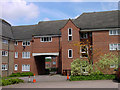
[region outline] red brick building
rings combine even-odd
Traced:
[[[52,21],[42,21],[35,25],[21,26],[12,26],[13,36],[15,40],[15,49],[14,68],[14,72],[28,72],[28,71],[32,72],[36,74],[45,74],[45,57],[50,57],[54,58],[56,66],[58,69],[57,73],[61,73],[62,74],[70,71],[71,69],[71,62],[78,58],[83,59],[88,59],[88,56],[91,56],[91,52],[95,51],[94,50],[99,48],[101,53],[116,52],[117,54],[120,49],[120,32],[119,27],[120,29],[119,20],[119,11],[117,10],[115,11],[98,12],[88,13],[84,13],[77,18],[75,19],[62,20]],[[73,44],[83,41],[82,42],[86,43],[86,40],[90,42],[88,46],[82,47],[78,47]],[[98,56],[94,54],[93,57],[93,63],[98,60]],[[88,48],[90,44],[93,48],[90,50],[84,51],[84,49],[82,48],[88,49]]]

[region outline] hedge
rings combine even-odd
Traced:
[[[76,76],[72,76],[70,77],[70,81],[74,81],[87,80],[111,80],[115,79],[115,75],[107,75],[101,74],[103,75],[86,75]]]
[[[8,77],[19,77],[27,76],[31,76],[35,75],[31,72],[25,72],[21,73],[13,73]]]
[[[25,81],[17,78],[15,79],[5,79],[7,80],[3,79],[2,80],[1,84],[0,82],[0,87],[1,85],[4,86],[13,84],[17,84],[21,82],[22,83]]]

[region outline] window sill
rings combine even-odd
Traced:
[[[31,59],[29,58],[21,58],[24,59]]]
[[[73,59],[73,57],[68,57],[68,59]]]
[[[6,70],[1,70],[4,71],[8,71]]]
[[[28,71],[29,70],[24,70],[21,72],[30,72],[30,70]]]

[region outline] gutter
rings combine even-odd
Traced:
[[[84,32],[89,31],[98,31],[111,30],[116,30],[120,29],[120,28],[106,28],[108,29],[104,28],[106,29],[84,29],[79,31],[83,32],[86,31]]]

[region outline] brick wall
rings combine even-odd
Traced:
[[[71,62],[73,62],[73,60],[80,57],[79,52],[79,47],[73,45],[76,43],[80,41],[79,30],[79,28],[78,28],[73,24],[71,20],[69,20],[65,26],[63,26],[65,27],[61,29],[61,33],[62,37],[61,36],[62,42],[61,40],[62,49],[62,53],[61,51],[62,55],[62,72],[63,74],[63,70],[67,70],[71,69]],[[68,28],[72,28],[72,39],[73,37],[72,41],[68,41]],[[72,49],[73,51],[73,58],[68,58],[68,49]]]

